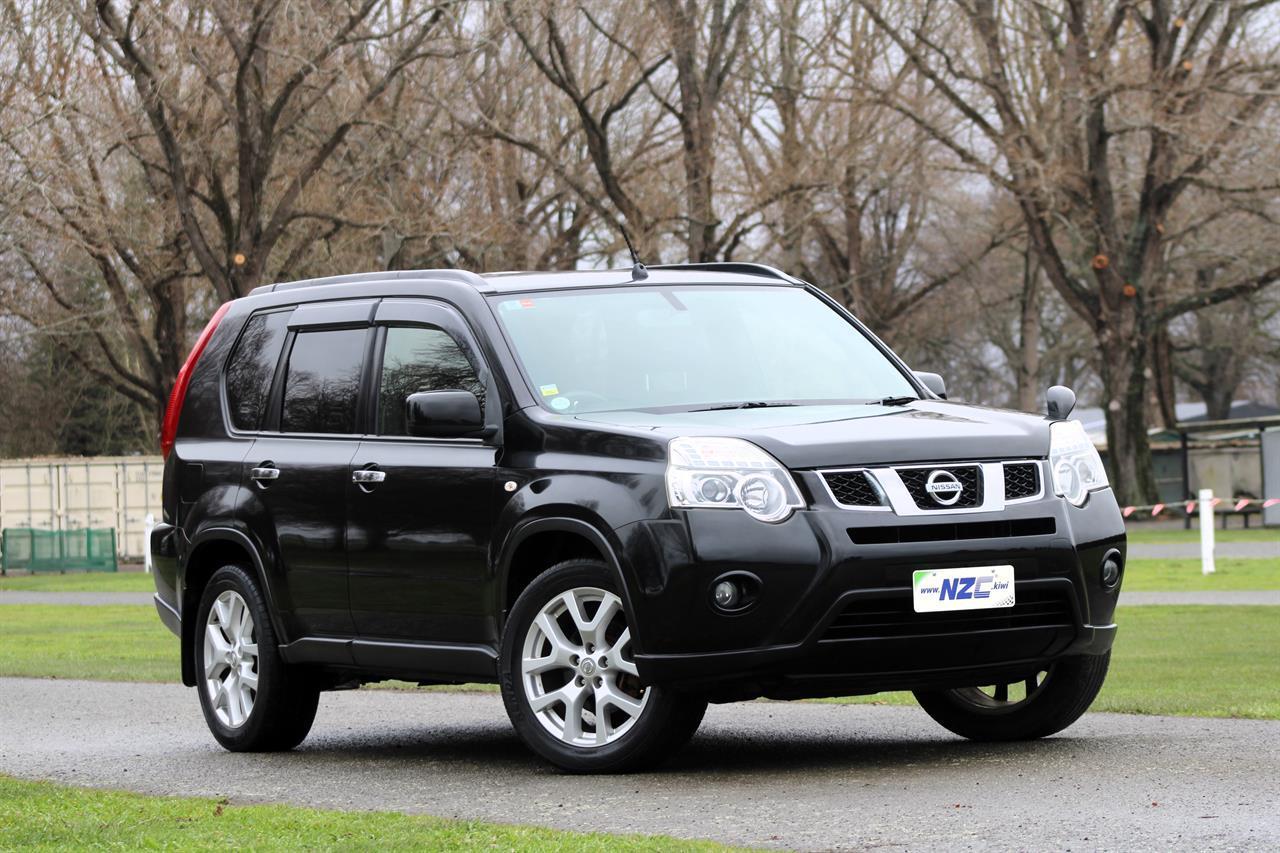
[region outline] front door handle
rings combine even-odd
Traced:
[[[267,481],[272,481],[278,479],[281,471],[277,468],[266,466],[252,468],[249,473],[250,478],[258,482]]]
[[[386,472],[374,469],[361,469],[352,472],[352,482],[358,484],[362,485],[382,483],[386,480]]]

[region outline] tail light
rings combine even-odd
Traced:
[[[178,373],[171,391],[162,425],[160,440],[160,449],[163,457],[167,458],[174,444],[179,420],[192,374],[198,360],[231,304],[229,301],[220,306],[201,333],[187,358]]]

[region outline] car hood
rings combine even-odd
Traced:
[[[739,437],[757,444],[791,469],[900,463],[1036,457],[1048,455],[1049,422],[1040,416],[944,401],[917,401],[901,407],[873,404],[806,406],[667,413],[620,411],[580,414],[575,418],[585,424],[647,430],[667,439],[689,434]]]

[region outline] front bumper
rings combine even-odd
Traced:
[[[696,510],[668,520],[635,523],[618,531],[632,590],[638,665],[645,680],[728,700],[761,695],[786,698],[970,685],[1005,674],[1015,679],[1061,656],[1105,653],[1115,637],[1113,615],[1120,585],[1105,589],[1098,570],[1105,554],[1113,549],[1125,556],[1125,527],[1111,491],[1095,492],[1081,509],[1054,497],[1008,506],[1000,512],[909,518],[886,512],[861,512],[818,506],[777,525],[761,524],[740,511]],[[1009,609],[923,614],[913,613],[910,583],[915,569],[1013,564],[1018,604]],[[740,570],[760,578],[761,592],[753,607],[739,614],[722,614],[711,603],[710,589],[717,577]]]

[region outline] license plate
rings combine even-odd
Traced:
[[[939,612],[1012,607],[1015,603],[1014,570],[1010,564],[951,569],[918,570],[913,573],[913,604],[915,612]]]

